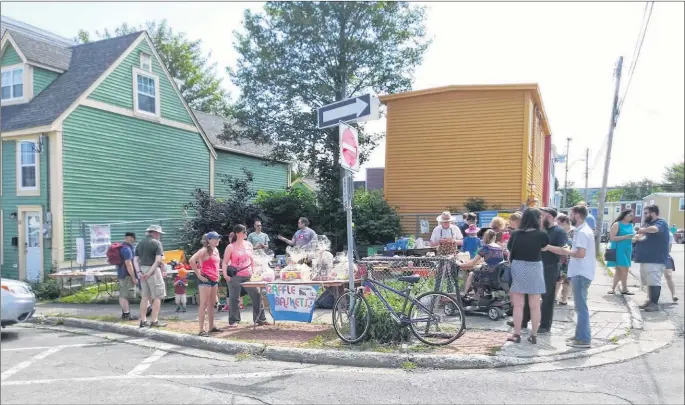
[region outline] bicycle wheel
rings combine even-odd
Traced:
[[[409,316],[410,328],[415,337],[422,342],[429,345],[445,345],[451,343],[462,335],[465,329],[465,318],[462,306],[450,295],[440,292],[427,292],[420,295],[414,299],[409,309]]]
[[[361,341],[366,335],[369,329],[371,318],[371,310],[369,305],[362,295],[348,291],[339,297],[336,301],[332,313],[334,330],[341,340],[347,343],[353,344]],[[352,314],[355,314],[356,337],[352,339],[351,330],[351,324],[350,319]],[[350,307],[351,297],[354,297],[354,308]]]

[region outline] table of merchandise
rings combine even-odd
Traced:
[[[93,276],[98,289],[95,298],[98,298],[102,292],[108,293],[109,297],[114,298],[114,294],[118,289],[118,277],[116,272],[87,272],[79,271],[77,272],[62,272],[49,274],[49,277],[56,280],[60,280],[61,287],[60,290],[60,296],[62,296],[64,288],[64,282],[66,278],[69,285],[69,290],[72,291],[72,279],[85,279],[90,276]]]
[[[264,281],[248,281],[241,283],[242,287],[247,288],[255,288],[259,291],[262,303],[261,308],[260,317],[270,306],[266,293],[266,285],[271,284],[286,285],[309,286],[319,286],[325,289],[332,289],[334,304],[348,285],[350,284],[348,280],[330,280],[296,281],[283,281],[275,280],[270,282]],[[354,282],[356,287],[361,284],[361,280],[358,279]],[[273,315],[269,308],[269,312],[273,320]],[[256,328],[256,323],[254,323],[253,330]],[[276,322],[274,318],[274,324]]]

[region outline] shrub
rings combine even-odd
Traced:
[[[372,313],[369,329],[366,339],[371,340],[379,344],[396,343],[405,342],[409,340],[410,332],[407,327],[401,327],[391,317],[382,301],[376,295],[372,294],[366,297]],[[393,309],[398,312],[402,310],[403,298],[387,291],[383,296]],[[404,289],[404,283],[397,283],[389,282],[388,285],[398,290]]]
[[[355,225],[354,232],[355,240],[358,245],[366,245],[383,244],[394,241],[396,237],[402,233],[400,218],[395,209],[388,204],[380,190],[368,191],[357,191],[354,196],[353,203],[353,220]]]
[[[38,300],[54,300],[60,296],[60,289],[59,285],[56,280],[50,279],[40,283],[32,283],[31,287],[35,295]]]
[[[481,198],[472,197],[468,199],[465,201],[464,206],[468,212],[476,212],[483,211],[487,209],[486,201],[485,200]]]

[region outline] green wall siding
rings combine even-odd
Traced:
[[[179,230],[183,223],[183,205],[192,201],[192,191],[198,188],[209,190],[210,151],[199,134],[87,107],[79,106],[63,123],[63,148],[65,255],[66,260],[74,256],[74,239],[80,232],[80,221],[90,224],[116,224],[111,226],[112,240],[123,239],[123,233],[129,231],[140,233],[151,223],[161,224],[166,233],[162,240],[166,250],[180,247]]]
[[[8,45],[3,53],[2,57],[0,61],[0,65],[3,66],[18,64],[23,62],[21,58],[12,45]]]
[[[193,121],[173,87],[172,83],[167,79],[163,69],[154,56],[146,41],[142,41],[121,63],[89,96],[90,99],[133,110],[133,68],[140,68],[140,53],[143,52],[152,55],[152,72],[159,77],[160,103],[161,114],[162,118],[193,125]]]
[[[4,260],[1,273],[3,277],[17,279],[19,275],[19,253],[18,248],[11,245],[12,238],[18,236],[18,219],[10,219],[10,214],[17,211],[17,207],[21,205],[39,205],[43,207],[43,216],[47,211],[47,165],[45,152],[40,155],[40,196],[22,197],[16,195],[16,152],[17,142],[5,140],[2,143],[2,188],[1,207],[3,211],[3,238]],[[50,247],[51,243],[49,239],[43,239],[44,273],[48,274],[52,268]]]
[[[254,157],[218,150],[217,151],[218,156],[215,165],[215,197],[220,198],[226,198],[230,192],[227,187],[221,180],[225,174],[242,178],[244,178],[243,167],[254,174],[254,179],[253,186],[256,191],[263,191],[284,190],[288,185],[288,165],[284,164],[268,165],[264,165],[264,160]]]
[[[59,75],[58,73],[40,68],[34,67],[33,70],[33,79],[34,97],[35,97],[52,83]]]

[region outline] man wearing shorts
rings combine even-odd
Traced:
[[[120,254],[122,259],[121,264],[117,265],[117,272],[119,288],[120,292],[119,301],[122,311],[122,320],[128,321],[131,320],[138,320],[137,316],[131,315],[128,301],[135,298],[135,289],[137,282],[133,265],[133,245],[136,239],[136,234],[129,232],[125,234],[124,241],[119,249]]]
[[[644,235],[644,240],[638,241],[636,245],[635,261],[640,264],[640,273],[642,284],[648,286],[648,292],[649,300],[644,304],[639,307],[646,312],[654,312],[659,311],[659,307],[658,303],[661,290],[661,280],[665,270],[669,254],[669,231],[668,226],[665,220],[659,218],[659,209],[657,205],[650,205],[644,208],[645,225],[636,232],[640,235]]]
[[[158,319],[161,306],[161,300],[166,296],[166,287],[159,267],[163,264],[163,248],[160,239],[162,233],[162,228],[158,225],[150,225],[146,231],[146,238],[136,245],[134,263],[138,272],[141,285],[141,316],[140,327],[147,326],[147,321],[144,315],[148,300],[152,302],[152,310],[150,327],[161,327],[166,325],[160,323]]]

